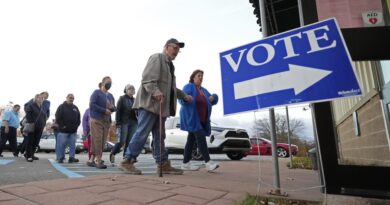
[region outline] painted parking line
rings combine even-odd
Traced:
[[[85,170],[87,171],[76,171],[79,173],[116,173],[120,174],[118,173],[123,174],[124,172],[122,171],[117,171],[103,170],[99,171],[99,170],[94,171],[90,170]]]
[[[60,165],[63,166],[68,169],[91,169],[91,167],[84,166],[74,167],[76,166],[71,167],[73,166]]]
[[[80,178],[85,176],[76,173],[70,170],[58,163],[53,159],[49,159],[49,160],[53,167],[57,169],[57,170],[65,175],[69,178]]]
[[[107,165],[107,169],[97,169],[94,167],[90,167],[88,166],[84,163],[74,163],[70,164],[64,163],[65,164],[61,164],[61,166],[75,173],[79,173],[79,174],[84,176],[88,176],[92,174],[103,174],[107,173],[112,174],[120,174],[125,173],[119,169],[118,166]]]
[[[50,161],[54,167],[65,175],[69,177],[80,177],[89,176],[97,174],[126,174],[120,168],[119,164],[107,164],[107,169],[95,169],[97,168],[87,166],[85,163],[70,163],[72,164],[65,163],[61,164],[57,163],[53,158]],[[136,164],[136,168],[141,170],[143,175],[153,175],[157,174],[157,165],[152,157],[149,159],[143,160]],[[176,168],[180,168],[181,164],[182,164],[181,160],[171,160],[171,165]],[[201,164],[201,162],[196,162],[192,164]]]
[[[9,160],[4,159],[0,160],[0,165],[5,165],[10,163],[14,161],[15,160]]]

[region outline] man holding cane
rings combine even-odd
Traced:
[[[125,159],[121,163],[121,169],[127,173],[132,174],[141,174],[141,171],[134,166],[137,161],[138,154],[140,154],[150,132],[152,130],[153,142],[153,151],[156,163],[158,164],[157,171],[160,175],[163,174],[182,174],[184,171],[172,167],[168,158],[168,153],[165,149],[164,138],[165,140],[165,119],[170,116],[175,116],[177,99],[182,99],[189,102],[192,101],[192,97],[186,94],[182,90],[176,88],[176,81],[174,73],[174,66],[172,62],[178,54],[180,49],[184,47],[184,43],[172,38],[167,41],[164,47],[163,52],[152,55],[149,59],[143,72],[141,84],[135,100],[133,108],[138,109],[138,124],[137,129],[128,146],[125,153]],[[162,126],[161,131],[159,126]]]

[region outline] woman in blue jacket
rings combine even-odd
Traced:
[[[206,163],[206,169],[211,172],[219,167],[217,163],[210,161],[210,157],[209,154],[206,140],[206,136],[209,136],[211,132],[210,117],[212,109],[212,105],[216,104],[218,100],[218,96],[215,94],[211,95],[208,90],[202,87],[203,75],[203,70],[196,70],[191,74],[190,79],[188,84],[184,86],[183,91],[189,95],[191,95],[193,100],[191,102],[187,102],[183,100],[180,100],[181,107],[180,112],[180,128],[183,130],[188,131],[187,141],[185,146],[183,163],[181,167],[184,170],[198,170],[199,168],[190,164],[191,156],[195,141],[197,142],[197,145]]]
[[[90,102],[89,106],[90,112],[90,130],[92,138],[91,146],[92,154],[90,161],[86,161],[88,166],[95,167],[99,169],[104,169],[108,167],[103,164],[102,157],[103,148],[107,137],[109,128],[111,124],[111,114],[116,111],[115,100],[112,94],[107,91],[111,88],[112,82],[111,77],[105,76],[99,85],[99,89],[96,89],[92,94],[90,98]],[[96,157],[96,162],[94,161]]]

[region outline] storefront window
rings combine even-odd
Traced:
[[[365,91],[363,96],[336,100],[332,102],[334,119],[337,132],[338,143],[339,163],[343,165],[376,166],[390,166],[390,155],[388,133],[390,125],[390,86],[385,85],[382,89],[378,89],[378,84],[375,70],[381,71],[380,73],[386,82],[390,82],[390,61],[384,61],[380,62],[372,61],[361,61],[354,62],[358,77],[363,90]],[[382,65],[382,70],[379,65]]]
[[[385,61],[380,61],[382,76],[383,76],[383,80],[384,82],[382,83],[386,84],[390,82],[390,60],[383,60]]]

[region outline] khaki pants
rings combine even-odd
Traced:
[[[110,122],[105,120],[99,120],[92,118],[90,120],[90,128],[92,141],[91,142],[91,151],[94,156],[101,156],[103,151],[104,146],[108,135],[108,133],[110,126]]]

